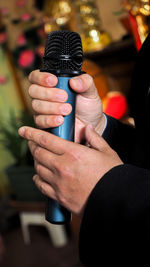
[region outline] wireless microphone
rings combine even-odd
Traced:
[[[80,75],[85,72],[81,72],[83,58],[82,45],[80,36],[78,33],[64,30],[54,31],[49,34],[46,42],[45,53],[43,58],[44,62],[44,68],[40,71],[48,72],[53,74],[57,76],[58,80],[56,87],[64,90],[68,93],[68,98],[67,103],[70,103],[72,107],[72,111],[69,115],[64,117],[64,122],[61,126],[47,129],[47,131],[62,138],[70,141],[74,141],[75,116],[76,93],[72,90],[69,84],[70,78],[76,76]],[[63,224],[69,222],[71,219],[71,213],[54,200],[48,198],[46,206],[46,220],[54,224]]]

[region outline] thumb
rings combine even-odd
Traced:
[[[98,96],[98,93],[94,83],[93,79],[90,75],[86,74],[82,74],[82,75],[71,78],[69,82],[71,87],[75,92],[79,93],[83,96],[87,98],[94,98]]]
[[[93,148],[99,151],[104,151],[109,148],[109,146],[105,140],[96,132],[91,124],[90,124],[86,126],[85,131],[85,138],[88,144]]]

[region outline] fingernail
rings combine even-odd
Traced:
[[[59,116],[61,117],[56,117],[55,121],[57,124],[58,125],[62,123],[64,119],[62,118],[64,117]]]
[[[46,79],[46,81],[47,85],[52,86],[53,86],[54,83],[53,78],[54,77],[48,76]]]
[[[65,115],[69,113],[70,111],[71,110],[69,105],[62,105],[60,108],[62,113]]]
[[[22,126],[18,131],[19,135],[24,136],[25,130],[24,126],[23,128]]]
[[[78,87],[78,89],[82,89],[82,80],[80,78],[76,77],[73,77],[75,78],[72,78],[73,83],[74,81],[74,86]]]

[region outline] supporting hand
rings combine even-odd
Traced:
[[[35,168],[37,173],[34,177],[34,181],[35,183],[42,193],[55,200],[72,212],[78,215],[82,214],[88,198],[96,184],[103,176],[106,173],[115,166],[122,164],[121,160],[114,150],[106,143],[104,139],[97,134],[93,129],[92,125],[88,125],[85,130],[85,136],[88,143],[90,144],[91,148],[62,139],[47,132],[29,127],[20,128],[19,133],[20,135],[29,140],[29,146],[35,161]]]

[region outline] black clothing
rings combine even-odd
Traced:
[[[113,149],[118,153],[124,164],[116,167],[112,169],[102,177],[93,190],[90,195],[84,213],[80,231],[79,250],[81,262],[86,266],[106,266],[109,262],[115,266],[127,266],[132,263],[133,266],[141,263],[141,266],[145,266],[144,262],[148,259],[150,265],[150,159],[149,155],[150,147],[150,96],[149,92],[150,82],[150,34],[149,34],[138,55],[132,82],[132,108],[131,112],[135,120],[135,128],[126,125],[108,116],[108,124],[103,136]]]

